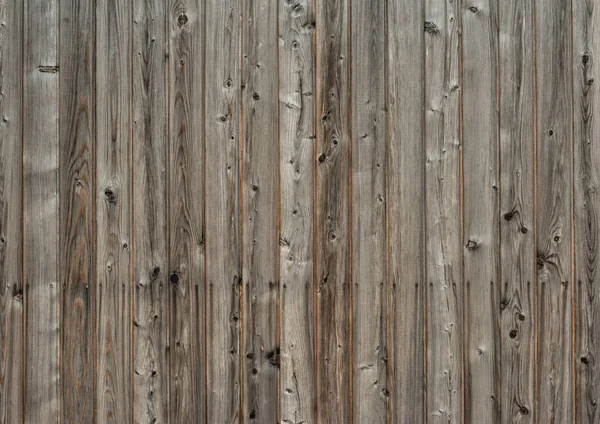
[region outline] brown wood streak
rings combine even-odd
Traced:
[[[537,212],[538,310],[538,404],[538,422],[571,422],[574,416],[573,397],[573,377],[572,262],[572,195],[572,132],[571,15],[570,0],[537,1],[535,9],[536,16],[537,120],[537,166],[538,189]]]
[[[499,30],[500,138],[500,219],[501,239],[500,250],[501,276],[499,314],[501,338],[500,343],[500,357],[496,359],[501,365],[501,405],[502,422],[536,422],[535,399],[536,340],[535,245],[534,194],[534,106],[533,27],[533,5],[531,1],[509,0],[499,4]]]
[[[279,356],[278,318],[279,300],[279,269],[278,158],[278,58],[277,53],[278,39],[277,26],[278,22],[277,3],[270,0],[249,0],[244,2],[242,48],[242,111],[243,128],[242,155],[242,211],[243,229],[242,233],[243,293],[242,299],[244,312],[242,346],[246,359],[242,368],[243,416],[244,421],[274,422],[278,420]]]
[[[465,377],[464,396],[464,422],[489,423],[498,422],[500,418],[500,380],[498,362],[499,342],[498,313],[499,237],[499,195],[498,96],[497,78],[498,54],[498,7],[493,0],[484,0],[473,3],[464,3],[462,10],[462,75],[463,81],[462,98],[463,118],[463,197],[464,201],[463,212],[463,271],[465,291],[463,295],[464,315],[464,373]]]
[[[462,400],[463,374],[462,358],[463,354],[462,338],[463,334],[461,305],[463,289],[461,254],[461,163],[460,116],[459,29],[461,1],[445,2],[426,0],[425,7],[425,178],[426,290],[426,419],[433,423],[461,422],[463,414]]]
[[[359,422],[387,423],[387,404],[389,397],[387,385],[387,324],[386,227],[386,117],[385,26],[385,0],[351,0],[352,17],[351,28],[352,51],[351,55],[352,167],[352,248],[353,350],[352,366],[353,384],[353,419]]]
[[[206,332],[207,364],[211,364],[207,370],[207,423],[236,423],[241,421],[240,404],[240,348],[240,290],[241,286],[240,167],[240,93],[241,86],[240,67],[240,26],[241,0],[210,0],[206,3],[206,52],[207,64],[205,72],[205,151],[207,180],[205,197],[206,208]]]
[[[576,405],[577,423],[595,423],[600,419],[598,409],[600,382],[600,370],[598,362],[598,336],[600,327],[596,322],[600,312],[600,305],[597,299],[598,269],[598,212],[600,205],[595,194],[598,183],[599,152],[596,143],[598,125],[593,116],[599,105],[597,91],[594,80],[595,58],[594,52],[600,44],[597,28],[600,22],[600,13],[594,1],[588,0],[573,0],[573,70],[574,154],[575,178],[574,192],[575,232],[575,245],[576,319],[577,337],[575,351],[577,392]]]
[[[167,217],[167,113],[167,46],[166,7],[162,0],[134,0],[133,31],[134,58],[133,63],[133,218],[134,283],[133,360],[133,423],[168,422],[168,299],[167,240],[168,236]]]
[[[94,1],[60,0],[60,27],[59,40],[61,59],[59,90],[60,108],[60,233],[61,237],[60,276],[63,289],[61,300],[61,417],[65,423],[93,422],[94,418],[95,354],[95,261],[93,256],[95,251],[95,198],[94,152],[95,138],[95,95],[94,90],[95,74]]]
[[[96,333],[97,343],[96,418],[97,422],[128,422],[131,415],[131,290],[130,279],[131,199],[130,169],[131,127],[131,33],[130,29],[131,9],[127,3],[119,0],[103,0],[96,3],[97,64],[96,71],[96,120],[97,130],[96,189],[97,249],[97,290]]]
[[[315,229],[316,261],[316,334],[317,422],[346,423],[351,419],[351,315],[351,292],[349,243],[351,238],[349,197],[350,193],[350,125],[349,60],[350,56],[349,35],[349,0],[317,1],[317,75],[316,86],[317,128],[316,197],[315,201],[316,215]]]
[[[303,423],[314,423],[316,418],[314,336],[314,262],[313,258],[314,208],[313,204],[314,184],[315,121],[314,86],[315,71],[314,55],[315,51],[314,40],[315,23],[314,4],[312,0],[289,0],[280,2],[279,11],[280,21],[279,71],[280,127],[281,231],[280,239],[281,313],[281,368],[280,397],[281,419],[284,424]]]
[[[424,421],[424,297],[424,197],[425,180],[424,175],[424,56],[423,0],[388,0],[387,5],[387,106],[388,110],[387,137],[388,146],[386,172],[387,196],[388,320],[388,353],[389,423],[419,423]]]
[[[23,316],[22,253],[23,235],[21,231],[21,222],[22,206],[21,202],[23,165],[22,158],[22,101],[22,41],[23,9],[18,1],[4,0],[0,2],[0,20],[4,23],[0,28],[0,57],[2,61],[0,68],[0,85],[2,92],[0,99],[0,295],[0,423],[17,423],[23,421],[23,383],[21,377],[23,363],[22,358],[23,334],[22,322]]]
[[[202,0],[171,0],[168,13],[170,34],[169,45],[170,72],[169,107],[170,136],[169,217],[170,227],[169,231],[170,313],[170,419],[174,422],[188,422],[199,423],[205,421],[205,389],[204,304],[204,166],[203,123],[204,89],[203,85],[204,39],[204,9]]]

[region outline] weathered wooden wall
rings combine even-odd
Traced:
[[[600,127],[594,115],[600,110],[595,60],[600,47],[600,3],[585,0],[0,0],[0,423],[366,423],[600,423],[600,197]]]

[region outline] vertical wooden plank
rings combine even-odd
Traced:
[[[501,267],[499,315],[500,319],[500,356],[495,359],[501,367],[501,422],[535,422],[536,415],[535,402],[536,334],[535,330],[536,316],[536,272],[535,241],[534,144],[534,105],[533,2],[525,0],[507,0],[499,3],[499,59],[500,151],[500,258]]]
[[[60,50],[59,96],[60,142],[59,168],[60,216],[60,281],[63,286],[60,311],[61,317],[61,421],[72,423],[86,423],[94,421],[95,357],[95,250],[95,130],[95,12],[93,0],[59,0],[60,18],[59,40]]]
[[[570,422],[574,419],[573,378],[573,357],[572,282],[572,189],[572,88],[571,1],[565,0],[537,1],[535,6],[536,36],[537,189],[537,256],[538,278],[538,377],[538,422]]]
[[[241,0],[207,0],[206,5],[206,54],[205,87],[206,175],[210,180],[206,185],[206,335],[207,385],[207,423],[237,423],[241,421],[240,402],[240,319],[241,260],[240,233],[240,98],[241,83],[240,26]]]
[[[133,269],[134,273],[133,372],[133,421],[137,423],[168,422],[168,333],[167,208],[167,112],[167,51],[165,2],[157,0],[135,0],[133,22],[133,172],[133,246],[134,252]]]
[[[463,379],[462,356],[462,315],[461,204],[460,192],[461,176],[460,105],[459,44],[460,0],[447,1],[425,0],[425,148],[426,270],[426,419],[433,423],[462,422],[462,383]]]
[[[351,316],[350,245],[351,241],[350,214],[350,138],[349,11],[348,0],[317,0],[317,25],[316,29],[317,61],[316,99],[318,123],[317,127],[316,202],[315,244],[316,252],[316,333],[317,422],[338,423],[350,423],[352,412],[351,362],[352,321]]]
[[[122,0],[101,0],[96,2],[96,123],[97,127],[96,172],[96,219],[97,263],[96,276],[98,283],[96,291],[97,306],[96,315],[97,362],[96,399],[96,421],[100,423],[113,422],[129,422],[131,417],[131,286],[130,282],[131,204],[130,156],[131,142],[131,4]]]
[[[576,318],[577,337],[576,342],[577,383],[576,394],[577,423],[596,423],[600,418],[598,407],[600,388],[600,366],[597,361],[600,356],[598,341],[600,334],[597,320],[600,313],[600,305],[596,288],[600,280],[597,274],[598,262],[598,237],[599,225],[598,218],[600,204],[595,193],[599,180],[600,152],[597,145],[598,121],[594,117],[594,113],[599,110],[600,104],[595,83],[595,52],[600,46],[598,30],[600,23],[600,10],[592,0],[573,0],[573,63],[574,161],[575,176],[574,192],[575,246]]]
[[[22,131],[23,59],[22,54],[23,30],[23,7],[21,2],[10,0],[2,0],[0,4],[0,19],[3,24],[0,29],[0,100],[0,261],[0,423],[18,423],[23,421],[22,347],[23,339],[22,231],[21,221],[22,211],[22,162],[23,144]]]
[[[499,172],[497,75],[498,59],[498,7],[494,1],[484,0],[468,0],[462,6],[462,69],[463,87],[462,91],[463,135],[463,221],[464,331],[464,365],[465,369],[464,422],[481,423],[493,423],[499,420],[499,395],[500,381],[498,365],[499,333],[497,314],[499,241]]]
[[[270,0],[249,0],[244,2],[242,44],[242,123],[243,127],[242,154],[242,214],[243,312],[242,351],[246,356],[242,370],[243,421],[274,422],[278,421],[279,354],[278,320],[279,298],[279,261],[278,167],[279,159],[278,124],[278,4]]]
[[[314,0],[281,0],[279,8],[279,32],[281,38],[279,48],[279,92],[280,110],[279,122],[280,140],[281,218],[280,252],[281,304],[281,380],[280,385],[281,417],[282,423],[312,423],[316,420],[314,334],[314,262],[313,258],[314,202],[315,106],[314,102],[315,56],[314,35],[315,25]]]
[[[23,99],[23,271],[25,314],[24,381],[24,422],[53,423],[59,422],[59,289],[58,276],[59,226],[58,169],[59,162],[58,105],[58,1],[27,0],[24,4],[24,40]]]
[[[198,0],[171,0],[168,8],[169,42],[169,149],[169,278],[171,290],[169,305],[170,387],[170,421],[175,422],[189,422],[200,423],[205,421],[205,397],[204,278],[204,134],[203,126],[204,102],[204,11],[203,2]]]
[[[424,42],[425,32],[423,28],[424,0],[387,0],[387,109],[387,141],[388,145],[386,171],[387,197],[387,250],[388,336],[388,359],[389,423],[420,423],[424,422],[424,286],[424,194],[425,190],[424,169]]]
[[[386,85],[385,0],[373,0],[369,2],[353,0],[351,4],[351,23],[352,59],[351,63],[352,175],[352,248],[353,350],[353,418],[358,422],[382,423],[387,421],[387,331],[386,238]]]

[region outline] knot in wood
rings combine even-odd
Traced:
[[[186,25],[188,21],[188,18],[186,14],[184,13],[183,13],[178,16],[178,24],[180,27]]]

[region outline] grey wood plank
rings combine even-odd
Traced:
[[[128,422],[131,418],[131,386],[133,374],[131,364],[131,260],[131,123],[131,66],[132,60],[131,39],[131,3],[120,0],[115,1],[101,0],[96,3],[96,116],[97,133],[96,164],[96,247],[97,269],[96,347],[97,377],[95,390],[96,422]]]
[[[463,371],[462,362],[463,351],[462,340],[462,297],[463,293],[461,231],[461,171],[460,108],[461,84],[459,70],[459,29],[461,1],[426,0],[425,5],[425,149],[426,273],[426,419],[433,423],[461,422],[463,413],[462,404]]]
[[[353,419],[359,422],[387,423],[387,345],[386,204],[386,64],[386,27],[385,0],[367,1],[351,0],[351,35],[351,103],[352,201],[352,264],[353,334],[352,339]]]
[[[168,13],[169,37],[169,149],[169,269],[170,295],[169,299],[170,393],[170,422],[195,423],[204,422],[206,405],[204,398],[206,394],[204,321],[205,317],[204,284],[204,165],[204,67],[204,2],[197,0],[170,0]]]
[[[572,250],[572,156],[573,151],[572,88],[571,1],[551,0],[536,3],[535,11],[536,33],[536,103],[537,125],[537,249],[538,343],[537,398],[538,422],[572,422],[574,418],[574,383],[572,303],[573,299]]]
[[[279,30],[281,38],[279,48],[279,91],[280,111],[279,122],[280,144],[280,193],[281,232],[280,236],[281,348],[281,367],[280,396],[281,422],[286,423],[314,423],[316,419],[314,320],[314,205],[315,119],[315,47],[314,43],[315,19],[314,1],[304,0],[279,1]]]
[[[316,370],[317,392],[317,422],[338,423],[350,423],[352,412],[351,365],[352,367],[351,272],[350,243],[351,239],[350,214],[350,89],[349,0],[317,0],[316,20],[316,62],[317,146],[315,216],[316,280],[317,287],[316,302]]]
[[[246,358],[242,367],[242,405],[243,421],[277,422],[279,413],[279,354],[279,219],[278,208],[279,192],[278,87],[278,22],[277,3],[269,0],[250,0],[243,2],[242,35],[242,187],[242,244],[243,284],[242,307],[243,312],[242,351]]]
[[[574,135],[574,240],[575,268],[576,342],[575,348],[576,374],[576,414],[578,423],[597,423],[600,419],[600,413],[597,407],[600,390],[600,369],[596,358],[600,356],[598,343],[599,329],[597,319],[600,309],[597,290],[599,279],[597,274],[598,262],[598,235],[599,227],[598,216],[600,204],[595,193],[598,184],[600,159],[597,143],[598,125],[594,115],[600,106],[595,80],[595,53],[600,45],[600,39],[597,28],[600,23],[600,10],[595,2],[587,0],[573,0],[573,54],[572,59]]]
[[[462,9],[462,92],[463,194],[463,267],[464,289],[463,295],[464,315],[464,422],[491,423],[499,421],[500,379],[498,365],[499,335],[498,318],[499,230],[499,126],[497,89],[498,45],[498,7],[494,1],[481,0],[476,2],[464,2]]]
[[[23,274],[25,312],[24,381],[24,422],[57,423],[59,419],[59,295],[60,291],[58,264],[59,240],[59,203],[58,188],[59,140],[58,117],[59,113],[58,72],[58,1],[27,0],[24,4],[24,24],[23,35],[26,42],[23,47],[23,118],[27,125],[23,125]]]
[[[425,197],[424,152],[424,55],[423,0],[388,0],[387,5],[387,101],[387,162],[386,166],[387,204],[387,238],[388,354],[389,423],[424,423],[425,386],[424,381],[424,286],[425,244],[424,229],[424,203]]]
[[[501,365],[501,422],[527,423],[536,421],[535,399],[536,339],[536,292],[535,217],[534,160],[535,156],[534,131],[534,105],[533,2],[520,0],[508,0],[499,3],[499,55],[500,153],[500,300],[499,304],[500,346],[499,357],[495,360]]]
[[[167,18],[165,2],[157,0],[134,0],[133,7],[133,176],[133,223],[132,227],[134,258],[133,262],[134,306],[133,337],[133,423],[168,422],[168,323],[169,318],[168,299],[167,241],[168,237],[167,212],[167,175],[168,159],[167,116],[168,112],[167,95]]]
[[[240,31],[241,0],[207,0],[206,5],[206,24],[205,115],[206,198],[206,337],[207,383],[207,423],[237,423],[241,421],[240,358],[240,293],[242,281],[241,265],[240,170],[241,74]]]
[[[23,146],[22,130],[23,80],[23,9],[21,1],[3,0],[0,4],[0,20],[4,23],[0,28],[0,56],[2,63],[0,70],[0,116],[2,120],[0,126],[0,344],[1,348],[0,361],[0,423],[19,423],[23,421],[23,383],[22,379],[23,365],[22,355],[23,341],[23,319],[22,248],[22,182],[23,164],[22,160]]]
[[[88,423],[94,421],[95,359],[95,295],[96,291],[95,250],[95,130],[95,0],[60,0],[59,44],[60,48],[59,99],[59,138],[60,260],[60,282],[62,286],[60,311],[61,321],[60,359],[61,369],[60,379],[61,387],[60,414],[62,422],[77,423]]]

